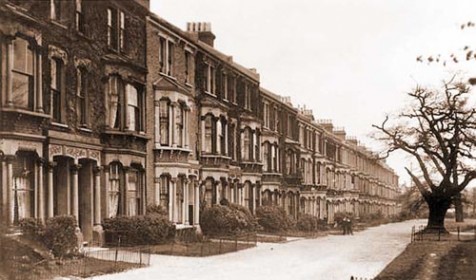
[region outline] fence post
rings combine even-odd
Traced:
[[[219,245],[219,254],[221,254],[222,244],[222,238],[220,238]]]
[[[460,228],[458,225],[457,229],[458,237],[458,241],[460,241]]]
[[[203,247],[204,241],[202,241],[201,244],[200,256],[203,257]]]
[[[142,267],[142,248],[139,248],[139,253],[140,267]]]
[[[238,251],[238,237],[239,236],[235,235],[235,251]],[[476,227],[475,230],[476,232]]]
[[[441,229],[439,229],[438,232],[438,241],[441,241],[440,237],[441,235]]]

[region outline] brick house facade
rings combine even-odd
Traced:
[[[329,122],[315,120],[309,110],[294,107],[290,100],[260,87],[260,77],[256,70],[243,67],[213,47],[215,37],[209,23],[189,23],[184,31],[149,11],[149,2],[145,0],[123,1],[11,1],[0,2],[0,160],[0,213],[2,224],[16,224],[21,218],[34,217],[42,219],[58,215],[75,215],[86,241],[100,240],[102,233],[101,223],[104,218],[120,215],[140,215],[146,213],[146,205],[161,205],[168,210],[169,219],[180,227],[199,226],[199,208],[219,203],[223,199],[246,206],[253,212],[261,205],[279,205],[295,218],[302,213],[314,215],[331,223],[336,212],[352,212],[356,215],[379,212],[385,215],[396,214],[396,196],[398,192],[398,178],[392,170],[370,152]]]

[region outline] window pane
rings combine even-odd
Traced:
[[[26,69],[32,67],[27,67],[29,58],[31,61],[31,53],[26,51],[28,47],[28,42],[27,41],[23,39],[18,38],[13,41],[14,54],[13,65],[13,69],[26,73],[30,73],[27,71],[32,69]]]
[[[14,72],[12,72],[12,84],[13,102],[16,106],[24,108],[29,108],[31,104],[30,103],[30,76]]]
[[[51,73],[50,78],[51,76],[51,81],[50,85],[52,89],[57,89],[57,70],[57,63],[55,59],[53,59],[50,61],[51,69]]]

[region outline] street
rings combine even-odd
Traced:
[[[316,239],[295,241],[284,244],[261,243],[255,248],[233,253],[217,256],[202,258],[153,255],[151,259],[151,267],[133,270],[119,274],[100,276],[93,279],[172,279],[176,280],[205,279],[235,279],[239,280],[270,279],[350,279],[351,275],[359,277],[375,277],[390,261],[401,253],[410,240],[410,232],[413,225],[425,224],[423,220],[413,221],[384,225],[357,232],[352,236],[335,235]]]

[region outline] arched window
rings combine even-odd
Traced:
[[[108,217],[114,217],[123,213],[121,206],[122,181],[123,173],[122,165],[118,162],[114,162],[109,165],[109,175],[108,204]]]
[[[162,175],[160,178],[160,205],[164,207],[164,208],[168,210],[169,204],[169,195],[170,181],[170,177],[168,176]]]

